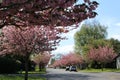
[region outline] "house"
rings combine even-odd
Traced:
[[[116,55],[116,59],[115,57],[116,61],[116,68],[119,69],[120,69],[120,52],[117,57]]]

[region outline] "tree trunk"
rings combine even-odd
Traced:
[[[39,65],[39,71],[42,71],[42,67],[43,66]]]
[[[103,71],[104,65],[104,63],[102,63],[101,66],[102,71]]]
[[[24,80],[28,80],[28,66],[29,56],[26,56],[25,59],[25,73]]]

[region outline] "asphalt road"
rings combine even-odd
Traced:
[[[56,69],[48,68],[47,70],[47,74],[46,74],[42,76],[47,78],[47,80],[120,80],[120,73],[114,72],[109,72],[95,73],[90,73],[76,72],[72,72],[66,71],[63,69]]]

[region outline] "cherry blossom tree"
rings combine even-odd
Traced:
[[[55,60],[55,61],[52,66],[54,67],[54,68],[63,66],[63,64],[61,62],[63,61],[59,60]]]
[[[98,46],[100,47],[97,49],[95,49],[91,48],[87,56],[89,61],[95,61],[101,64],[101,67],[103,71],[104,64],[108,63],[109,62],[113,61],[113,60],[116,56],[116,55],[113,50],[114,49],[107,46],[103,47]]]
[[[27,80],[28,76],[28,61],[30,57],[31,54],[37,53],[45,51],[50,51],[56,49],[56,47],[60,40],[64,38],[62,38],[60,37],[59,30],[53,30],[48,27],[41,27],[37,26],[33,27],[27,27],[23,29],[17,28],[14,26],[8,26],[10,27],[5,27],[2,29],[2,33],[0,38],[1,40],[0,55],[9,54],[14,53],[12,54],[21,55],[25,57],[25,69],[26,73],[25,76],[25,80]]]
[[[61,26],[66,27],[70,26],[74,24],[77,24],[84,20],[88,18],[92,18],[96,16],[97,13],[94,11],[97,7],[98,3],[96,1],[84,0],[83,0],[84,2],[83,4],[82,1],[77,3],[78,0],[0,0],[0,28],[1,28],[8,25],[14,25],[20,27],[26,26],[37,25],[41,26],[42,25],[46,26],[51,26],[51,28],[58,26]]]
[[[39,65],[39,69],[41,72],[41,69],[45,67],[45,65],[46,67],[51,57],[50,53],[48,52],[44,52],[39,54],[38,54],[33,57],[33,61],[38,65]]]
[[[62,60],[63,58],[63,64],[67,63],[66,64],[66,66],[74,65],[81,64],[83,62],[83,58],[79,55],[72,52],[70,52],[70,53],[64,56],[63,56]],[[65,63],[65,61],[66,61],[66,62]]]
[[[68,66],[82,64],[83,62],[83,58],[79,55],[72,52],[69,53],[69,54],[62,56],[63,57],[59,60],[55,61],[56,62],[52,65],[55,66]]]
[[[82,3],[77,3],[78,0],[0,0],[0,28],[6,27],[3,29],[4,37],[5,38],[0,38],[3,40],[2,44],[4,41],[4,46],[0,49],[3,50],[0,54],[8,53],[17,53],[26,56],[26,64],[31,53],[37,53],[43,51],[54,50],[56,45],[62,37],[58,36],[59,34],[68,32],[69,31],[78,27],[79,23],[80,23],[84,20],[89,18],[93,18],[95,17],[97,13],[95,11],[97,7],[98,3],[96,1],[84,0],[84,2]],[[28,74],[25,75],[25,80],[29,80],[27,78]],[[28,72],[26,67],[26,73]],[[27,63],[26,66],[27,68]]]

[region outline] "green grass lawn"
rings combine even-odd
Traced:
[[[79,70],[81,72],[116,72],[120,72],[120,69],[105,69],[104,67],[103,71],[101,70],[103,69],[91,69]]]
[[[46,73],[46,69],[42,69],[41,71],[38,70],[32,71],[27,72],[30,74],[45,74]],[[22,74],[26,73],[24,72],[26,71],[22,71]],[[19,73],[21,73],[20,71]]]
[[[16,75],[18,76],[14,75],[0,75],[0,80],[24,80],[24,78],[25,77],[21,76]],[[47,80],[45,78],[37,77],[31,77],[29,76],[28,80]]]
[[[23,72],[19,72],[19,74],[5,74],[7,75],[0,74],[0,80],[24,80],[24,77],[25,71],[21,71]],[[38,69],[34,71],[30,71],[28,72],[29,74],[28,80],[46,80],[46,78],[44,78],[40,77],[40,74],[45,74],[46,73],[46,69],[42,69],[42,71],[39,71]]]
[[[30,71],[27,73],[32,74],[45,74],[46,72],[46,68],[44,68],[40,71],[39,72],[39,68],[40,67],[36,66],[35,71]],[[26,72],[24,71],[20,72],[22,71],[18,72],[19,73],[25,74],[24,73]]]

